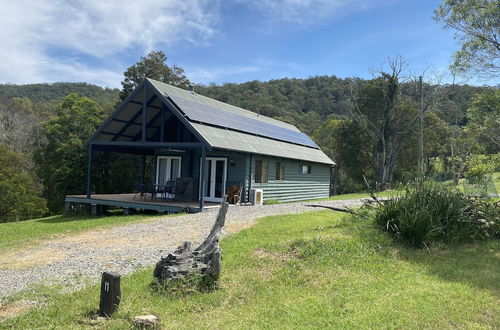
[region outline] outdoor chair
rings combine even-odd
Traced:
[[[151,181],[150,180],[146,180],[143,182],[142,180],[138,179],[134,181],[134,187],[136,191],[133,199],[135,199],[139,193],[141,197],[146,198],[148,193],[151,195],[151,199],[154,199],[156,193],[155,188]]]
[[[176,182],[174,181],[167,181],[165,185],[163,186],[157,186],[156,191],[156,193],[160,195],[162,201],[170,199],[169,198],[173,200],[174,197],[176,192]]]

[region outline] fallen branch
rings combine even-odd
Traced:
[[[338,208],[330,206],[315,204],[306,204],[303,206],[310,207],[314,207],[330,209],[336,211],[344,212],[352,214],[357,214],[355,211],[349,208]]]

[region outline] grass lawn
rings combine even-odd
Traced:
[[[362,192],[360,193],[353,193],[337,195],[327,198],[316,199],[312,201],[334,200],[347,200],[354,199],[371,198],[368,192]],[[374,193],[378,197],[390,197],[396,194],[397,194],[398,190],[388,190],[384,191]]]
[[[43,218],[24,221],[5,223],[0,223],[0,252],[13,248],[35,243],[39,240],[46,239],[54,235],[61,234],[67,234],[85,230],[124,224],[157,217],[157,215],[143,215],[122,216],[124,215],[103,216],[99,217],[93,216],[63,216],[61,215]]]
[[[169,328],[439,328],[497,328],[500,323],[500,241],[481,242],[463,246],[416,250],[394,245],[389,237],[375,228],[371,220],[354,220],[329,210],[295,215],[269,217],[260,219],[257,225],[222,240],[223,270],[219,289],[208,293],[193,292],[182,294],[155,290],[149,285],[153,282],[152,269],[141,270],[122,279],[122,302],[118,312],[109,320],[95,324],[89,316],[95,312],[99,302],[99,286],[93,286],[71,294],[59,294],[56,288],[45,293],[48,303],[23,315],[0,322],[0,328],[58,328],[63,329],[96,326],[104,328],[128,329],[134,316],[150,313],[160,317],[162,327]]]

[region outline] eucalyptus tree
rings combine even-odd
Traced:
[[[364,82],[353,98],[356,119],[369,137],[372,150],[372,163],[376,185],[380,189],[387,189],[392,182],[395,167],[404,143],[414,130],[417,117],[417,105],[413,100],[401,93],[401,81],[403,73],[406,68],[406,63],[401,57],[388,60],[388,71],[380,71],[377,78]]]
[[[145,56],[140,58],[138,62],[128,68],[124,73],[124,79],[121,83],[122,85],[122,89],[120,93],[120,99],[123,101],[134,89],[134,88],[146,78],[150,78],[182,88],[187,88],[190,82],[186,76],[184,70],[177,65],[167,66],[167,57],[163,51],[151,51]]]
[[[446,27],[456,30],[456,38],[460,40],[461,47],[454,55],[454,60],[451,66],[452,70],[458,73],[472,72],[490,76],[496,76],[500,71],[500,5],[498,0],[442,0],[441,5],[434,11],[434,18],[439,21],[443,22]]]

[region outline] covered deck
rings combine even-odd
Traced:
[[[162,201],[158,199],[153,199],[149,196],[140,196],[140,194],[128,193],[126,194],[95,194],[88,197],[85,195],[68,195],[65,200],[68,206],[71,207],[71,203],[78,204],[89,204],[94,208],[93,213],[99,213],[98,209],[104,206],[119,207],[127,211],[131,209],[153,210],[155,211],[169,213],[196,213],[202,211],[197,201],[188,202],[172,201]],[[204,209],[217,208],[220,203],[212,202],[205,202]]]
[[[218,206],[223,196],[224,187],[218,200],[208,200],[206,191],[210,190],[207,184],[206,152],[212,150],[210,144],[195,130],[175,103],[151,81],[147,79],[132,92],[94,134],[86,144],[88,151],[87,186],[85,195],[67,195],[65,201],[68,208],[73,204],[90,204],[93,214],[109,206],[120,207],[127,211],[131,209],[141,209],[172,213],[181,212],[199,212],[206,208]],[[130,176],[129,180],[135,182],[135,191],[149,187],[148,183],[164,187],[170,182],[175,182],[181,179],[189,181],[189,188],[183,189],[182,195],[177,188],[172,202],[159,199],[143,198],[142,193],[151,191],[143,191],[134,198],[134,193],[108,193],[104,191],[93,194],[93,160],[95,152],[106,153],[111,152],[138,155],[142,156],[142,167],[139,180]],[[149,163],[153,162],[153,168],[146,169],[146,158]],[[142,188],[138,189],[136,182],[140,181]]]

